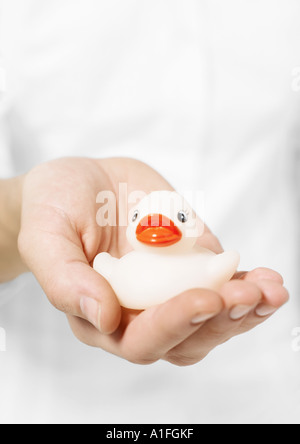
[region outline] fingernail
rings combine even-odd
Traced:
[[[237,305],[231,310],[229,315],[232,320],[239,320],[245,316],[251,311],[253,307],[251,307],[244,305]]]
[[[265,317],[270,315],[276,312],[277,310],[278,309],[267,304],[260,304],[256,309],[256,315],[260,317]]]
[[[82,297],[80,301],[80,307],[83,314],[89,322],[93,324],[99,331],[101,331],[100,320],[101,310],[100,305],[96,300],[89,297]]]
[[[205,314],[200,314],[192,319],[191,324],[195,325],[200,324],[212,318],[217,314],[215,313],[207,313]]]

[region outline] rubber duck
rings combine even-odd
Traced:
[[[211,251],[198,245],[197,241],[203,232],[204,225],[184,198],[176,192],[166,191],[155,191],[142,199],[136,207],[131,210],[129,222],[126,233],[128,241],[133,250],[121,258],[115,258],[107,253],[101,253],[95,258],[93,268],[109,282],[119,300],[121,306],[136,310],[143,310],[155,305],[161,304],[187,290],[195,288],[205,288],[217,291],[223,284],[231,279],[235,273],[240,261],[240,255],[234,251],[228,251],[218,255]]]

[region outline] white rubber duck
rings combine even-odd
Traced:
[[[203,231],[203,226],[187,202],[178,193],[167,191],[158,191],[150,194],[140,201],[136,208],[132,210],[129,224],[126,232],[128,241],[134,250],[120,259],[114,258],[107,253],[101,253],[95,258],[94,269],[104,277],[111,285],[123,307],[141,310],[164,302],[187,290],[195,288],[203,288],[218,290],[223,284],[231,279],[235,273],[239,264],[240,258],[238,252],[230,251],[217,255],[212,251],[196,246],[196,242]]]

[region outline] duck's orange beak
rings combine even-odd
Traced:
[[[165,247],[170,246],[180,241],[182,237],[182,234],[178,227],[168,218],[160,214],[152,214],[143,218],[140,222],[136,230],[136,234],[137,240],[145,244],[150,245],[156,247]]]

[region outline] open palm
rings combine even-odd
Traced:
[[[132,159],[108,159],[98,160],[82,158],[68,158],[47,163],[37,167],[25,176],[23,189],[22,220],[19,242],[19,250],[26,265],[35,275],[50,301],[56,308],[66,313],[74,334],[83,342],[89,345],[102,348],[135,363],[148,364],[163,358],[177,365],[190,365],[200,361],[214,348],[238,334],[244,333],[261,323],[286,302],[288,298],[281,275],[272,270],[260,268],[247,273],[239,273],[217,293],[206,289],[193,289],[161,305],[139,312],[122,309],[112,289],[105,279],[93,270],[91,265],[98,252],[109,252],[112,256],[121,257],[130,250],[126,237],[126,227],[111,226],[99,227],[96,218],[97,208],[96,197],[100,191],[111,191],[118,197],[119,184],[126,184],[130,193],[137,190],[149,193],[153,191],[173,189],[159,174],[147,165]],[[199,240],[199,244],[219,253],[223,250],[217,238],[207,228]]]

